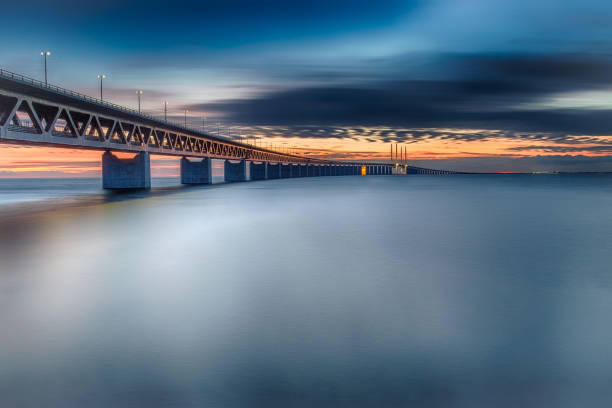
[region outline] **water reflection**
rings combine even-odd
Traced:
[[[608,264],[612,254],[611,177],[523,176],[384,177],[380,176],[266,181],[190,189],[25,215],[13,225],[13,233],[2,235],[2,272],[0,276],[0,400],[7,406],[181,406],[390,406],[459,407],[486,406],[600,406],[612,401],[608,385],[612,372],[608,316],[612,301]]]

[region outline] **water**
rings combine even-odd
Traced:
[[[0,219],[0,406],[13,407],[533,407],[609,406],[612,401],[612,326],[609,319],[612,308],[612,176],[583,175],[338,177],[267,181],[193,188],[164,188],[134,195],[95,194],[64,207],[54,203],[31,210],[25,203],[14,207]]]
[[[100,178],[58,178],[0,179],[0,212],[10,206],[19,205],[27,203],[48,204],[52,200],[62,200],[61,204],[81,202],[95,198],[111,197],[114,194],[101,191],[102,183]],[[152,186],[157,189],[175,187],[178,183],[178,178],[152,178]]]

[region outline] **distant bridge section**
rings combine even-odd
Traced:
[[[445,170],[440,170],[424,168],[417,167],[411,166],[405,166],[405,174],[438,175],[464,174],[467,174],[460,172]]]

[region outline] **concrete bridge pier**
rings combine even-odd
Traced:
[[[300,167],[302,167],[298,164],[291,164],[290,167],[290,177],[295,178],[300,177]]]
[[[133,158],[123,159],[118,158],[109,151],[105,151],[102,157],[103,189],[149,189],[151,186],[150,163],[150,157],[148,152],[141,152],[136,154]]]
[[[306,166],[307,168],[307,177],[314,177],[315,175],[315,165],[310,164]]]
[[[224,174],[226,182],[234,182],[247,181],[248,179],[247,161],[243,160],[237,161],[225,160],[224,165]]]
[[[250,172],[250,180],[264,180],[268,178],[268,163],[266,162],[254,163],[256,162],[249,162]]]
[[[290,178],[291,176],[291,164],[281,164],[280,169],[280,174],[281,178]]]
[[[180,161],[181,184],[212,184],[212,178],[211,159],[207,158],[200,160],[190,160],[183,156]]]
[[[281,163],[277,163],[271,164],[273,163],[268,163],[267,168],[268,166],[268,179],[277,179],[281,177]]]

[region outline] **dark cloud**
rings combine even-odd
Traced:
[[[543,133],[552,134],[560,141],[568,134],[612,135],[612,113],[606,110],[533,108],[534,104],[549,96],[564,92],[599,89],[612,81],[612,58],[608,54],[594,55],[578,54],[544,55],[516,54],[486,55],[447,55],[433,59],[421,66],[421,70],[436,69],[447,78],[410,80],[400,70],[407,56],[378,62],[390,68],[382,71],[388,74],[395,63],[395,79],[380,80],[374,73],[371,80],[348,84],[302,87],[261,94],[250,99],[228,100],[193,106],[191,109],[222,112],[234,122],[246,125],[268,125],[289,127],[297,136],[303,135],[311,137],[315,128],[326,130],[321,135],[327,137],[344,137],[336,132],[327,132],[330,127],[363,126],[385,126],[391,128],[450,128],[502,130],[505,135],[512,132]],[[459,138],[470,140],[484,136],[464,134]],[[310,132],[303,132],[305,127],[311,127]],[[422,77],[424,72],[414,74]],[[379,137],[386,138],[382,132]]]

